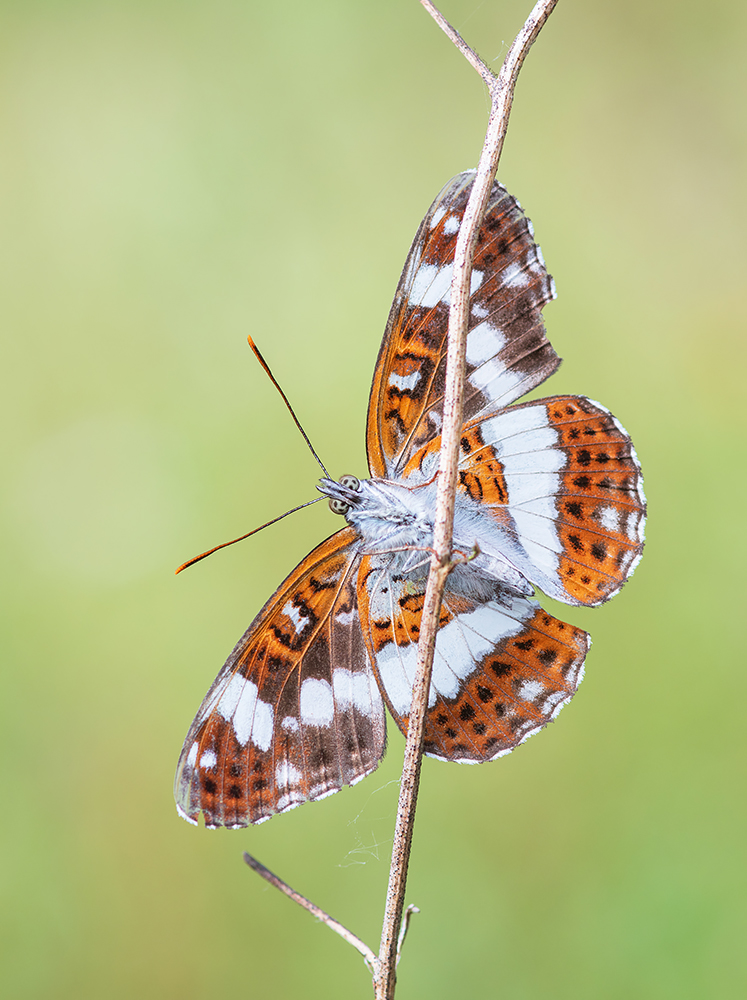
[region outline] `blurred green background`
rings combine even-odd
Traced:
[[[379,934],[403,740],[390,724],[390,751],[380,770],[357,787],[246,832],[195,830],[176,817],[170,788],[188,723],[225,656],[281,578],[338,523],[321,504],[174,579],[178,563],[313,496],[318,471],[244,340],[255,336],[332,473],[365,471],[363,422],[373,365],[400,269],[419,220],[442,184],[479,157],[488,105],[482,84],[414,0],[259,3],[230,0],[5,0],[0,6],[0,185],[3,473],[2,892],[2,990],[7,997],[369,997],[371,983],[358,953],[258,879],[240,861],[246,848],[376,947]],[[560,299],[545,310],[550,337],[565,362],[546,392],[582,392],[607,404],[629,428],[643,463],[650,508],[647,553],[631,585],[603,610],[550,609],[594,634],[585,683],[557,724],[502,761],[474,769],[426,761],[408,899],[419,905],[400,969],[399,995],[406,998],[744,998],[745,804],[744,505],[745,41],[747,6],[737,0],[698,3],[562,0],[524,66],[499,176],[526,207],[557,283]],[[525,0],[447,0],[442,11],[496,69],[531,5]]]

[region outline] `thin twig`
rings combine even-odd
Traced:
[[[450,39],[455,46],[482,77],[489,89],[493,86],[496,76],[465,41],[456,29],[449,23],[435,6],[428,0],[420,0],[422,5]]]
[[[457,241],[452,282],[438,495],[434,529],[434,549],[421,619],[416,672],[413,688],[385,912],[379,956],[375,965],[374,988],[376,1000],[392,1000],[396,982],[397,943],[402,914],[422,757],[423,736],[439,613],[447,578],[450,571],[459,441],[462,425],[464,373],[470,280],[475,243],[503,146],[517,77],[527,53],[558,0],[539,0],[509,50],[500,73],[497,78],[437,11],[429,0],[419,0],[486,81],[491,95],[491,111],[484,145]]]
[[[246,864],[269,883],[307,910],[346,940],[361,953],[369,966],[375,968],[377,959],[372,950],[360,939],[340,923],[292,888],[248,853],[244,852],[243,857]]]

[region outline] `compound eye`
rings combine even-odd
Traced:
[[[333,513],[343,515],[347,514],[350,509],[350,506],[342,501],[331,497],[328,502],[330,509]]]
[[[360,487],[360,481],[354,475],[347,474],[340,477],[339,482],[342,486],[355,491],[359,491]]]

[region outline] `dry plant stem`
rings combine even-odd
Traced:
[[[377,1000],[392,1000],[396,982],[397,943],[402,914],[422,756],[423,735],[439,614],[447,577],[450,571],[459,441],[462,425],[464,374],[470,279],[476,239],[503,146],[517,77],[527,53],[558,0],[539,0],[510,48],[498,77],[493,74],[428,0],[420,0],[423,5],[483,77],[490,89],[491,111],[483,149],[457,241],[451,291],[446,376],[437,505],[434,529],[434,548],[422,615],[416,672],[413,690],[380,951],[374,974],[374,992]]]
[[[351,943],[372,967],[375,1000],[392,1000],[396,983],[396,967],[411,912],[418,912],[416,907],[408,908],[404,928],[400,933],[422,755],[424,728],[439,613],[447,577],[454,564],[452,560],[453,517],[456,491],[459,441],[462,427],[464,372],[470,281],[476,239],[503,146],[517,77],[528,51],[558,0],[539,0],[509,50],[500,73],[497,78],[428,0],[419,1],[483,78],[490,90],[491,110],[485,141],[456,245],[451,292],[440,467],[431,564],[423,608],[416,672],[412,697],[380,950],[378,958],[364,942],[245,852],[244,860],[254,871]]]
[[[345,927],[291,887],[245,851],[243,857],[246,864],[269,883],[307,910],[346,940],[361,953],[368,964],[373,969],[376,964],[376,957],[371,949],[362,941]]]

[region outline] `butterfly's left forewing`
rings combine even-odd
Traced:
[[[475,176],[471,170],[453,177],[432,204],[413,241],[395,296],[374,373],[367,420],[367,449],[372,475],[396,479],[413,454],[441,431],[451,279],[457,237]],[[478,233],[471,282],[466,352],[465,419],[506,406],[536,387],[556,369],[560,361],[545,335],[541,309],[554,295],[553,284],[534,239],[532,228],[518,202],[498,183],[494,182]]]
[[[358,536],[351,528],[343,529],[317,547],[282,584],[236,646],[207,695],[187,735],[178,766],[175,787],[177,806],[183,817],[195,823],[201,810],[207,826],[239,827],[259,822],[308,800],[320,798],[362,778],[377,766],[385,746],[385,720],[383,704],[359,629],[355,580],[358,561]]]

